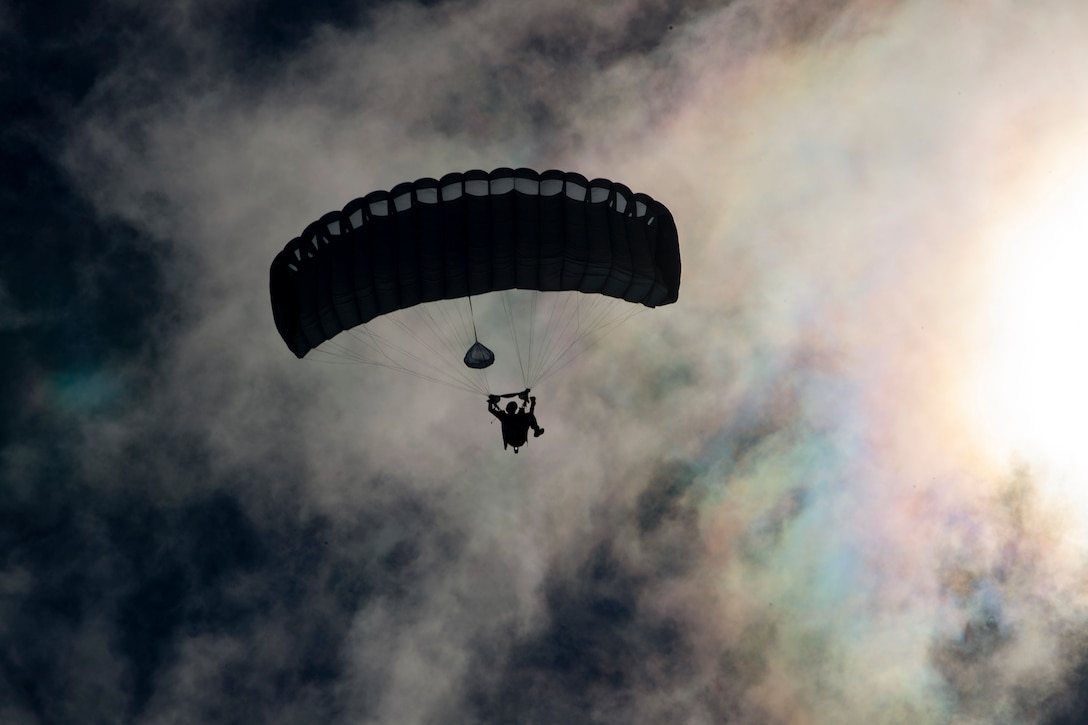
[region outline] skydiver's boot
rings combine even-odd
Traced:
[[[534,429],[534,437],[540,437],[545,432],[544,428],[540,427],[538,427]]]

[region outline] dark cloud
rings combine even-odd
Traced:
[[[637,525],[640,533],[644,536],[650,534],[664,524],[674,521],[681,521],[688,526],[694,526],[694,511],[690,504],[684,505],[684,498],[694,480],[694,471],[686,464],[674,463],[660,469],[636,499]]]
[[[3,545],[7,595],[2,635],[4,657],[0,689],[9,705],[46,721],[138,719],[167,707],[196,720],[242,722],[263,711],[269,717],[292,708],[320,721],[334,721],[349,704],[355,714],[366,714],[357,691],[348,703],[339,692],[346,663],[361,653],[345,650],[355,615],[381,603],[410,618],[420,605],[420,583],[458,557],[460,535],[439,512],[408,496],[394,497],[386,507],[374,507],[348,525],[319,517],[255,522],[237,498],[218,492],[170,506],[131,492],[108,497],[76,484],[5,512]],[[202,695],[194,702],[164,702],[160,690],[184,668],[196,666]],[[184,649],[200,640],[228,642],[232,645],[221,663],[194,663]],[[71,685],[86,680],[85,665],[116,672],[107,692],[94,695]],[[76,645],[89,628],[101,628],[104,638],[84,645],[95,650],[78,652]],[[297,701],[307,693],[322,693],[303,708]],[[367,656],[380,664],[384,653],[375,650]],[[49,480],[63,480],[56,471],[43,471]],[[377,703],[381,691],[368,694]]]
[[[1070,671],[1069,679],[1064,689],[1047,701],[1040,704],[1048,711],[1054,713],[1051,718],[1046,721],[1048,725],[1082,725],[1088,722],[1088,656],[1081,654],[1078,665]],[[1083,643],[1083,635],[1078,635],[1071,638],[1079,643]]]
[[[504,722],[526,717],[528,722],[616,722],[630,709],[635,693],[653,679],[659,687],[676,678],[675,670],[684,660],[685,643],[677,623],[639,613],[639,595],[646,585],[644,578],[626,569],[606,544],[601,544],[578,566],[570,579],[552,579],[544,584],[545,624],[541,631],[509,647],[498,681],[492,686],[471,696],[480,720],[491,722]]]
[[[484,641],[466,688],[476,719],[481,722],[586,723],[641,722],[658,718],[681,722],[713,701],[720,712],[737,707],[746,686],[759,680],[759,664],[748,660],[750,652],[722,653],[719,673],[701,674],[690,625],[680,613],[671,613],[654,602],[671,581],[688,573],[700,560],[695,514],[701,496],[692,488],[697,470],[687,464],[671,461],[652,473],[631,510],[605,517],[600,538],[584,552],[560,548],[542,585],[543,611],[539,626],[524,635],[501,631]],[[681,691],[705,678],[707,689],[690,697]]]
[[[0,420],[0,438],[52,428],[53,423],[41,417],[51,412],[27,401],[50,375],[82,377],[108,365],[120,365],[152,348],[149,332],[168,298],[162,286],[162,249],[149,249],[148,240],[124,222],[102,217],[72,181],[57,155],[74,120],[74,109],[121,57],[126,32],[139,33],[143,26],[137,14],[115,6],[92,7],[85,4],[22,4],[9,10],[3,55],[4,74],[0,77],[0,105],[6,109],[0,133],[0,216],[5,221],[0,236],[0,349],[0,407],[11,412]]]
[[[802,513],[806,497],[805,489],[795,488],[788,491],[768,510],[751,523],[745,536],[740,543],[741,550],[754,561],[758,561],[763,556],[772,550],[775,545],[779,543],[787,526]]]
[[[1027,465],[1018,465],[996,491],[997,508],[989,513],[988,522],[996,527],[985,547],[975,539],[950,554],[938,572],[942,604],[953,623],[935,636],[928,650],[933,671],[941,677],[956,712],[983,718],[998,712],[1010,721],[1056,722],[1081,722],[1078,679],[1080,666],[1069,667],[1070,685],[1049,680],[1053,676],[1041,668],[1024,667],[1017,662],[1018,649],[1033,647],[1031,640],[1037,627],[1066,628],[1054,604],[1035,600],[1031,583],[1046,556],[1031,543],[1032,531],[1045,508],[1039,496],[1038,477]],[[1054,649],[1049,665],[1083,661],[1085,637],[1074,626]],[[982,522],[965,511],[959,514],[968,527],[977,529]]]

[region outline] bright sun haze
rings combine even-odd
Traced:
[[[1088,519],[1088,493],[1076,493],[1088,476],[1088,448],[1083,411],[1088,410],[1088,338],[1084,315],[1088,302],[1088,164],[1088,155],[1064,159],[1062,171],[1041,174],[1028,203],[1019,208],[999,251],[993,281],[993,300],[987,309],[990,344],[978,378],[977,407],[982,426],[997,449],[1033,467],[1054,473],[1055,482],[1073,496],[1083,517]]]

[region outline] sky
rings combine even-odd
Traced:
[[[1088,449],[1080,440],[1088,397],[1088,351],[1078,313],[1086,304],[1088,204],[1088,6],[1078,0],[536,0],[135,2],[0,4],[0,235],[0,721],[7,723],[327,722],[332,723],[1088,723]],[[678,303],[636,315],[534,391],[545,435],[514,455],[504,450],[483,398],[376,367],[298,361],[275,332],[267,293],[270,260],[311,221],[372,190],[465,169],[526,166],[615,179],[668,205],[679,228],[683,272]]]

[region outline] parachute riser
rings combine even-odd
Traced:
[[[492,394],[488,397],[497,398],[522,398],[523,400],[527,400],[528,395],[531,391],[528,387],[525,390],[513,393],[503,394]]]

